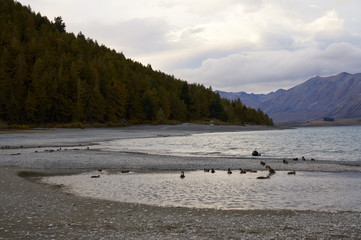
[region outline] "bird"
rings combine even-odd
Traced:
[[[204,168],[204,172],[209,172],[210,170],[206,168]]]
[[[295,161],[297,161],[299,159],[296,157],[292,159]]]
[[[91,178],[99,178],[101,176],[99,175],[95,175],[91,176]]]
[[[182,170],[181,173],[180,177],[181,179],[185,178],[184,172]]]
[[[232,174],[232,172],[229,167],[227,173],[230,174]]]
[[[240,173],[242,174],[246,174],[246,171],[241,168],[240,169]]]
[[[288,164],[288,161],[285,159],[283,159],[283,163],[286,164]]]
[[[306,160],[304,156],[302,156],[302,160],[305,161]]]
[[[266,176],[260,176],[256,178],[258,179],[266,179],[270,178],[270,174]]]
[[[311,161],[315,161],[315,159],[313,158],[311,158]]]
[[[265,167],[266,163],[262,161],[260,163],[263,167],[264,165]]]
[[[275,170],[268,165],[266,167],[269,172],[269,174],[275,174]]]
[[[288,172],[288,175],[295,175],[296,174],[295,170]]]
[[[215,173],[215,171],[213,167],[211,170],[211,173]]]
[[[131,171],[127,170],[122,170],[121,173],[129,173]]]

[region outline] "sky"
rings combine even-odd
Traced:
[[[67,32],[72,32],[76,35],[80,32],[101,44],[122,53],[127,57],[146,65],[150,64],[154,70],[159,70],[191,83],[201,84],[214,90],[221,90],[230,92],[267,93],[281,89],[288,89],[316,76],[330,76],[342,72],[357,73],[361,72],[361,1],[357,0],[194,0],[69,0],[18,0],[22,5],[31,7],[32,11],[47,17],[53,21],[55,17],[61,16],[66,25]]]

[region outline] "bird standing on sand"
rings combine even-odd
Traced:
[[[270,174],[266,176],[260,176],[256,178],[258,179],[269,179],[270,178]]]
[[[181,173],[180,178],[185,178],[184,172],[182,170]]]
[[[232,174],[232,172],[229,167],[227,173],[230,174]]]
[[[211,173],[215,173],[215,171],[213,167],[211,170]]]
[[[288,175],[295,175],[296,174],[295,170],[288,172]]]
[[[266,163],[262,161],[260,163],[263,167],[264,165],[265,167]]]
[[[269,172],[269,174],[275,174],[275,170],[268,165],[266,167]]]

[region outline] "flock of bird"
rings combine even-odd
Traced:
[[[256,178],[258,179],[268,179],[277,172],[263,161],[260,161],[260,165],[265,166],[265,168],[268,172],[268,175],[266,176],[260,176]],[[241,174],[244,174],[248,172],[254,173],[258,173],[257,172],[256,170],[245,170],[241,168],[239,169]],[[204,172],[210,172],[215,173],[215,169],[214,168],[210,169],[204,168]],[[294,170],[292,171],[287,172],[288,175],[296,175],[296,171]],[[184,171],[181,171],[180,179],[181,178],[185,178],[185,176]],[[229,168],[228,167],[227,174],[232,174],[232,170]],[[285,159],[284,158],[282,162],[285,164],[288,164],[289,162]],[[306,161],[305,157],[303,155],[301,159],[304,161]],[[293,161],[298,161],[298,158],[293,158]],[[314,157],[309,160],[314,161],[315,161]]]
[[[266,176],[258,176],[257,179],[268,179],[277,172],[270,166],[268,165],[263,161],[260,161],[260,165],[264,166],[268,173]],[[239,168],[240,174],[245,174],[248,172],[253,173],[257,173],[257,171],[255,170],[245,169]],[[213,167],[212,169],[204,168],[204,172],[208,172],[215,173],[215,169]],[[296,171],[294,170],[292,171],[287,172],[288,175],[296,175]],[[181,179],[185,178],[185,174],[184,171],[181,171],[180,177]],[[227,174],[231,174],[233,173],[231,169],[229,167],[227,170]],[[100,174],[96,175],[92,175],[91,178],[99,178],[100,176]],[[129,173],[129,170],[122,170],[121,173]],[[290,163],[285,159],[283,159],[283,163],[286,164]],[[293,161],[298,161],[298,158],[293,158]],[[306,161],[305,157],[303,156],[302,155],[302,160]],[[314,157],[309,160],[314,161],[315,161]],[[99,169],[97,170],[100,172],[103,170]]]
[[[256,178],[258,179],[268,179],[277,172],[271,167],[264,162],[262,161],[259,163],[266,168],[268,172],[268,175],[266,176],[260,176]],[[257,171],[255,170],[246,170],[241,168],[239,169],[240,173],[241,174],[245,174],[248,172],[253,173],[257,173]],[[204,172],[208,172],[215,173],[215,169],[214,168],[210,169],[204,168]],[[296,171],[294,170],[289,172],[288,171],[288,175],[295,175],[296,173]],[[184,171],[181,171],[180,179],[181,177],[181,179],[185,178],[185,174]],[[231,169],[229,167],[227,170],[227,174],[231,174],[233,173]],[[288,162],[286,163],[285,161],[287,160],[283,160],[283,163],[287,164]]]

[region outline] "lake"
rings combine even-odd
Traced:
[[[232,169],[233,173],[228,175],[224,168],[216,170],[214,174],[207,172],[190,170],[185,172],[186,177],[181,179],[178,171],[159,171],[122,173],[116,170],[87,172],[75,175],[43,178],[45,182],[55,184],[62,184],[66,190],[83,196],[125,202],[130,202],[163,206],[202,208],[210,208],[228,210],[251,209],[282,209],[328,211],[352,211],[361,212],[361,172],[335,172],[299,171],[294,175],[289,175],[287,171],[282,170],[278,171],[268,179],[256,179],[268,174],[265,170],[243,174],[237,169]],[[321,128],[304,128],[264,131],[207,133],[179,136],[171,136],[129,137],[97,142],[92,148],[104,153],[113,153],[121,152],[134,153],[137,157],[141,152],[142,160],[139,164],[147,164],[151,156],[164,155],[171,160],[177,155],[178,166],[188,165],[190,156],[194,159],[207,157],[208,158],[236,159],[247,158],[254,161],[251,152],[256,148],[262,155],[260,159],[278,159],[304,156],[308,161],[312,156],[316,161],[361,162],[361,127],[323,127]],[[99,174],[100,178],[90,178]],[[184,161],[181,156],[187,156]]]
[[[361,161],[361,126],[352,126],[348,127],[324,127],[302,128],[280,130],[258,131],[244,132],[208,133],[183,136],[155,137],[127,139],[120,139],[109,141],[99,142],[97,148],[106,151],[120,151],[165,155],[188,156],[227,157],[250,157],[253,150],[260,152],[262,157],[269,158],[291,158],[296,157],[300,158],[303,156],[307,159],[314,158],[318,160],[330,160]]]

